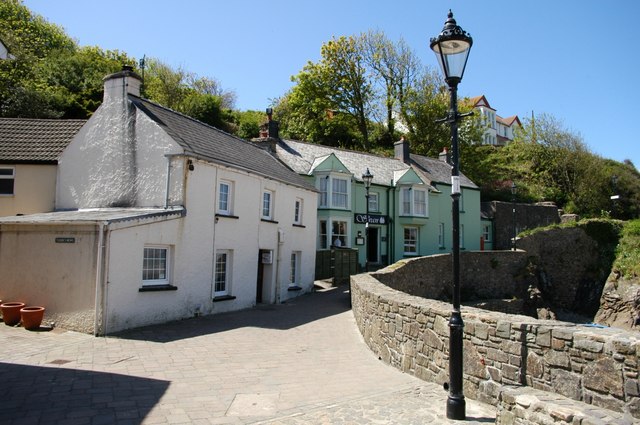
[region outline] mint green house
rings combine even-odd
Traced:
[[[368,258],[369,265],[374,268],[385,266],[404,258],[450,252],[451,248],[451,166],[444,159],[435,159],[409,153],[408,143],[402,140],[396,144],[393,158],[291,140],[271,139],[272,146],[278,158],[296,172],[307,177],[318,191],[317,229],[317,250],[327,250],[333,248],[350,248],[358,250],[358,263],[362,271]],[[477,186],[466,177],[461,176],[462,197],[461,202],[461,250],[479,250],[481,246],[482,228],[480,221],[480,192]],[[366,191],[362,177],[368,168],[373,177],[369,193],[369,213],[367,218]],[[368,220],[369,226],[368,234],[365,226]]]

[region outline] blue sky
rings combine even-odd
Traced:
[[[500,116],[530,117],[532,113],[550,113],[562,121],[566,128],[580,134],[590,149],[598,155],[620,161],[629,159],[640,168],[640,132],[635,125],[640,97],[640,84],[638,80],[640,4],[637,0],[538,0],[534,1],[420,0],[397,1],[361,0],[325,0],[321,1],[289,0],[258,1],[252,0],[110,0],[106,1],[68,0],[24,0],[25,5],[51,22],[60,25],[81,45],[97,45],[104,49],[118,49],[138,59],[145,55],[197,74],[218,79],[224,88],[237,92],[237,108],[262,110],[268,106],[269,100],[283,95],[291,86],[290,77],[298,73],[308,60],[318,61],[321,45],[335,36],[358,34],[370,30],[381,30],[392,40],[404,39],[427,66],[437,67],[436,59],[429,47],[429,38],[440,33],[450,7],[461,26],[472,35],[474,42],[464,79],[458,88],[461,96],[485,95]]]

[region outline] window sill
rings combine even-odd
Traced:
[[[140,287],[138,291],[141,292],[150,292],[169,291],[175,291],[178,289],[177,286],[167,284],[163,285],[147,285]]]
[[[280,223],[279,222],[274,220],[263,218],[261,218],[261,221],[264,222],[276,224]]]
[[[288,291],[300,291],[303,289],[299,286],[295,285],[288,287]]]
[[[226,218],[235,219],[239,219],[239,217],[234,215],[230,215],[217,213],[215,216],[217,218]]]
[[[306,228],[306,226],[304,225],[294,223],[292,226],[295,227],[302,228]]]
[[[228,295],[224,295],[222,296],[217,296],[212,299],[213,302],[217,302],[224,301],[233,300],[237,298],[234,296]]]

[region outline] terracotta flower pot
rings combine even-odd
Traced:
[[[35,306],[30,306],[28,307],[23,307],[20,311],[22,322],[23,327],[28,330],[38,330],[42,322],[45,310],[45,307]]]
[[[7,302],[0,305],[0,310],[2,311],[3,319],[4,323],[9,326],[13,326],[19,323],[21,319],[20,311],[26,304],[19,302]]]

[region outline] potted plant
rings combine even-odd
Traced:
[[[20,322],[21,318],[20,310],[26,305],[21,302],[7,302],[0,304],[0,310],[2,311],[3,319],[4,323],[9,326],[13,326],[18,324]]]
[[[42,322],[45,310],[45,307],[35,306],[30,306],[28,307],[24,307],[20,309],[20,313],[23,327],[28,330],[38,330]]]

